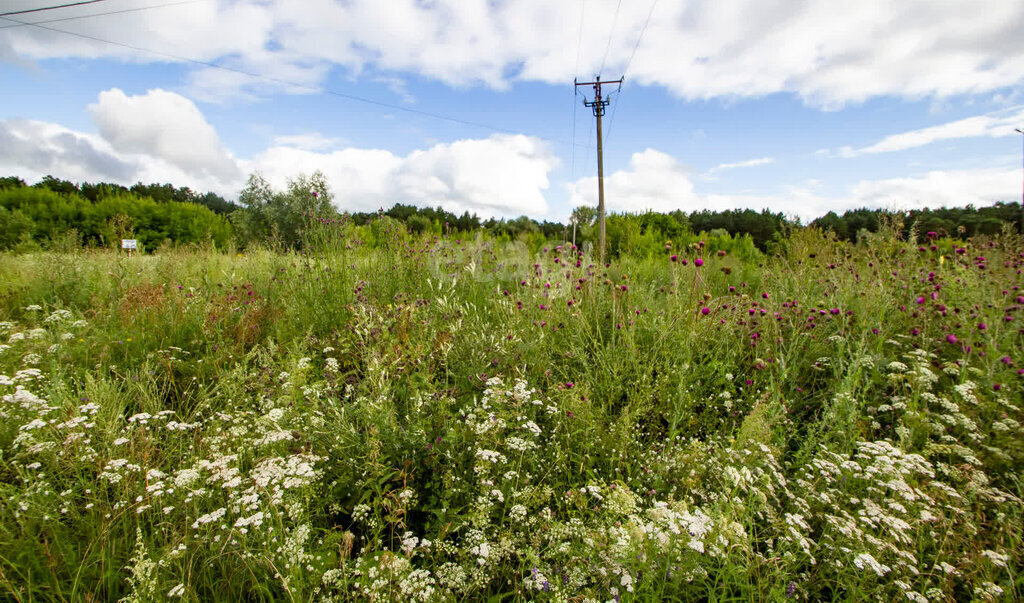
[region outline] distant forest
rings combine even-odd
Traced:
[[[322,173],[290,180],[286,191],[276,191],[260,175],[252,175],[237,204],[211,192],[201,193],[169,184],[136,184],[130,187],[107,183],[76,183],[48,176],[31,186],[17,177],[0,177],[0,250],[11,249],[22,251],[60,246],[118,246],[121,238],[137,238],[146,251],[166,244],[211,244],[220,248],[232,243],[241,248],[259,243],[301,247],[303,225],[309,217],[340,218]],[[719,248],[746,247],[764,250],[799,223],[787,219],[781,212],[742,210],[622,214],[609,215],[607,222],[609,253],[647,255],[663,250],[667,241],[683,244],[698,236],[715,237]],[[355,225],[366,226],[379,219],[402,224],[409,233],[448,234],[470,233],[482,230],[499,239],[521,239],[535,247],[554,240],[594,243],[597,237],[596,209],[588,207],[576,207],[568,223],[538,221],[523,215],[513,219],[483,219],[466,211],[459,215],[443,209],[397,203],[387,210],[345,214]],[[916,223],[917,233],[961,238],[997,234],[1008,224],[1020,231],[1024,219],[1019,202],[999,203],[989,207],[967,207],[913,210],[899,216],[906,227]],[[855,242],[865,233],[875,233],[893,212],[867,208],[828,214],[812,221],[809,226],[832,232],[840,239]]]

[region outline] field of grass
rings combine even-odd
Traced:
[[[836,242],[813,230],[798,230],[772,255],[742,259],[698,243],[650,257],[616,259],[606,268],[566,245],[538,249],[476,237],[424,238],[342,224],[320,224],[305,252],[179,250],[134,257],[103,251],[0,256],[0,599],[14,601],[346,601],[489,601],[1018,600],[1024,597],[1024,400],[1024,243],[1012,234],[985,241],[905,240],[883,233],[861,247]]]

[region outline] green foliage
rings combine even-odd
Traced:
[[[972,237],[979,234],[993,236],[1000,232],[1004,224],[1015,225],[1019,233],[1024,225],[1024,213],[1019,202],[998,202],[992,206],[979,208],[970,205],[960,208],[948,208],[913,210],[897,214],[900,219],[907,227],[916,223],[920,234],[931,232],[940,237]],[[844,212],[840,217],[833,211],[813,221],[812,226],[835,232],[840,239],[856,242],[864,231],[872,233],[877,232],[883,219],[892,213],[885,210],[872,210],[863,208]]]
[[[623,253],[606,268],[568,246],[548,245],[538,226],[504,242],[490,236],[413,234],[396,218],[381,216],[363,225],[341,216],[304,225],[301,250],[252,248],[241,254],[182,248],[130,257],[78,248],[0,258],[0,590],[11,600],[516,600],[1019,600],[1024,532],[1021,382],[1022,239],[1008,233],[985,242],[942,239],[921,247],[894,221],[854,246],[821,229],[795,228],[763,254],[750,236],[680,229],[665,250],[667,225],[637,216],[613,217]],[[109,227],[132,227],[120,217]]]
[[[269,182],[259,174],[250,175],[246,186],[239,196],[239,201],[245,208],[232,214],[232,219],[240,244],[246,246],[259,242],[270,242],[276,245],[295,249],[302,245],[304,229],[311,219],[329,219],[338,215],[331,202],[332,196],[324,175],[318,170],[311,175],[303,174],[289,181],[285,192],[274,191]]]
[[[232,235],[230,226],[225,219],[194,203],[160,202],[130,193],[111,191],[94,202],[82,197],[76,192],[59,192],[67,187],[51,179],[36,187],[7,188],[0,191],[0,206],[6,213],[9,232],[18,231],[18,240],[23,239],[27,220],[32,224],[26,231],[31,239],[44,245],[62,238],[73,229],[85,244],[119,248],[121,236],[129,231],[145,248],[154,249],[167,241],[183,244],[193,243],[200,244],[210,243],[222,247],[228,244]],[[117,216],[125,216],[132,226],[117,231],[110,221]]]
[[[31,219],[18,209],[8,210],[6,207],[0,206],[0,250],[12,249],[17,245],[31,238],[33,227],[33,223]]]

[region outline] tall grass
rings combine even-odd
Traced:
[[[1022,240],[909,242],[885,231],[868,245],[849,246],[812,230],[796,230],[772,255],[717,253],[696,241],[643,259],[626,257],[605,267],[566,244],[538,248],[475,237],[413,237],[385,222],[362,228],[343,222],[313,222],[304,252],[175,250],[135,257],[95,251],[0,256],[0,586],[9,600],[392,600],[515,600],[1012,599],[1021,597],[1022,455]]]

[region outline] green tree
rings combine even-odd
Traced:
[[[0,249],[9,249],[29,238],[34,228],[34,224],[32,220],[18,209],[10,210],[4,207],[0,206]]]
[[[246,245],[259,241],[290,247],[301,247],[304,227],[309,219],[335,217],[337,213],[332,204],[332,195],[324,174],[318,170],[311,175],[301,174],[287,183],[287,190],[283,192],[275,191],[268,181],[258,172],[250,175],[246,186],[238,197],[244,208],[231,214],[241,244]]]

